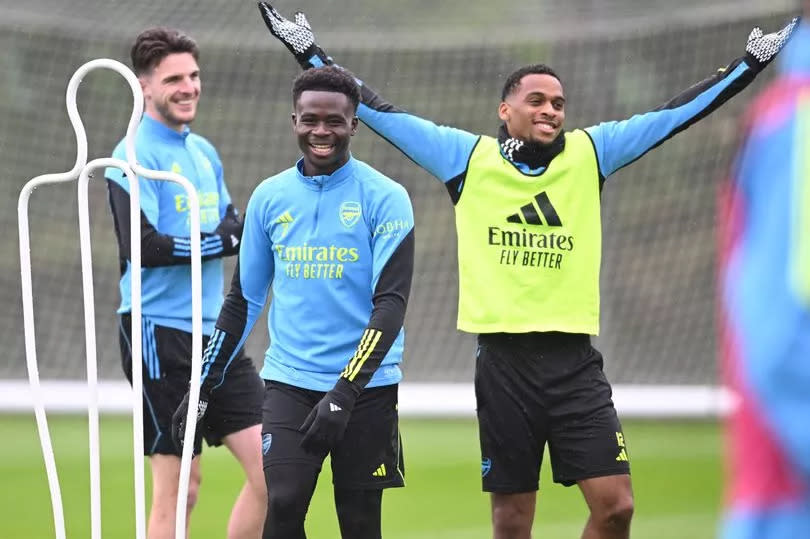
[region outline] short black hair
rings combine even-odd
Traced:
[[[501,98],[502,102],[518,88],[523,78],[528,75],[533,74],[549,75],[557,79],[562,85],[562,82],[560,78],[552,68],[544,64],[533,64],[519,68],[508,76],[502,90]]]
[[[294,107],[304,91],[327,91],[345,94],[356,111],[360,101],[360,90],[359,85],[355,77],[345,69],[335,66],[323,66],[305,70],[294,79],[292,93]]]
[[[131,61],[135,74],[139,76],[150,72],[168,55],[176,53],[190,53],[195,60],[199,60],[199,49],[195,41],[187,35],[176,29],[164,27],[154,27],[142,31],[136,38],[130,52]]]

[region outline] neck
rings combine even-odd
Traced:
[[[348,154],[339,161],[328,166],[318,166],[306,159],[304,159],[303,166],[303,171],[306,176],[329,176],[342,167],[348,162]]]
[[[523,163],[534,169],[543,167],[547,167],[551,160],[563,150],[565,145],[565,141],[564,132],[561,131],[559,135],[551,142],[547,144],[537,142],[521,140],[510,136],[505,125],[501,125],[498,134],[498,140],[500,144],[502,153],[510,160],[514,162]]]

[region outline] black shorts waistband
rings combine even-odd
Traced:
[[[585,346],[591,346],[590,335],[586,334],[555,332],[529,332],[527,333],[487,333],[478,335],[478,343],[484,345],[516,346],[533,349],[554,349]]]

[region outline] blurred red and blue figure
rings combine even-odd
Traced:
[[[723,208],[720,281],[722,353],[725,381],[740,399],[727,422],[728,473],[727,510],[720,534],[723,539],[787,539],[810,538],[810,17],[810,0],[805,0],[805,17],[781,56],[781,70],[777,79],[754,101],[745,119],[742,143],[721,197]]]

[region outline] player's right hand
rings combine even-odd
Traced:
[[[185,436],[190,394],[188,391],[172,416],[172,425],[171,432],[174,443],[178,450],[182,451]],[[195,448],[202,437],[202,422],[208,407],[208,396],[201,392],[197,407],[196,424],[194,443]]]
[[[311,411],[298,430],[304,434],[300,444],[304,450],[314,454],[326,454],[342,440],[357,398],[359,394],[359,389],[342,377],[331,390],[327,392]]]
[[[315,42],[314,34],[303,12],[295,12],[294,21],[288,20],[267,2],[258,2],[259,10],[264,21],[273,36],[280,40],[295,57],[299,64],[305,69],[333,64],[332,60]]]

